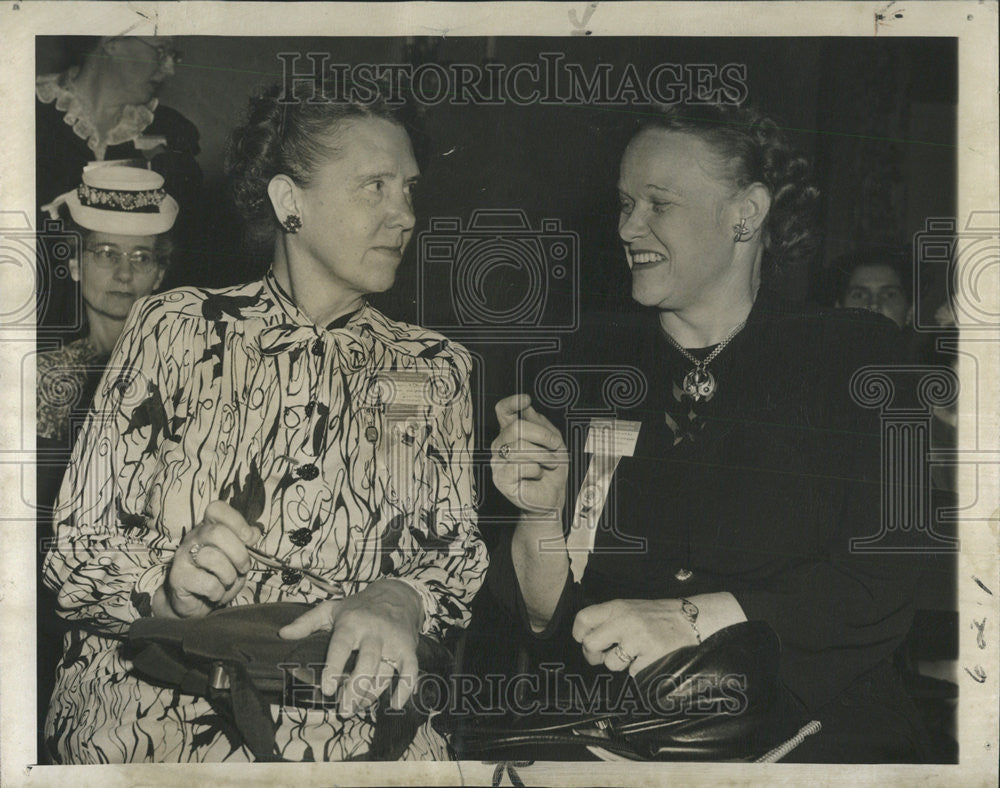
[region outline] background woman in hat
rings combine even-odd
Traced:
[[[36,194],[40,206],[77,187],[81,170],[93,162],[132,160],[147,164],[165,178],[165,188],[183,209],[173,235],[183,256],[188,277],[197,267],[191,253],[200,253],[200,221],[204,201],[202,172],[195,157],[200,153],[198,128],[179,112],[160,103],[158,95],[164,82],[174,77],[180,58],[172,36],[68,36],[61,38],[68,66],[58,73],[40,74],[36,80]],[[53,269],[60,261],[50,248],[45,260],[52,259],[39,300],[38,326],[48,335],[66,336],[69,322],[80,319],[73,311],[73,287]]]
[[[78,632],[61,665],[46,725],[46,746],[60,762],[241,761],[252,757],[206,700],[148,684],[131,674],[111,636],[141,616],[189,619],[223,606],[297,600],[313,607],[279,633],[288,640],[331,631],[321,690],[337,703],[330,709],[275,708],[277,752],[286,760],[340,760],[368,753],[374,732],[370,706],[382,689],[398,675],[392,705],[402,706],[415,686],[419,635],[438,637],[467,622],[469,605],[485,573],[487,556],[474,523],[469,353],[436,333],[389,319],[367,304],[366,295],[390,288],[414,228],[413,188],[419,172],[407,131],[389,107],[329,101],[281,103],[279,85],[252,101],[247,122],[234,133],[229,167],[237,199],[251,228],[266,235],[273,253],[272,269],[260,280],[222,290],[182,288],[140,301],[132,311],[64,480],[55,519],[57,541],[45,567],[45,580],[58,594],[58,611]],[[444,742],[427,724],[416,734],[404,758],[447,758]],[[353,652],[357,663],[349,676],[343,670]]]
[[[179,213],[177,202],[163,190],[164,177],[149,170],[109,163],[85,168],[80,186],[42,208],[55,219],[62,213],[65,228],[75,233],[75,253],[68,261],[70,276],[77,283],[86,318],[82,336],[57,350],[42,353],[37,357],[38,387],[37,436],[64,442],[70,437],[70,413],[74,406],[89,407],[89,399],[78,395],[87,378],[100,371],[122,331],[133,303],[159,288],[170,261],[172,246],[169,234]]]

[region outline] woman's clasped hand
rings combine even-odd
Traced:
[[[745,620],[745,616],[728,593],[713,593],[694,596],[690,599],[617,599],[586,607],[577,614],[572,629],[573,638],[581,644],[585,659],[592,665],[604,665],[611,671],[627,670],[634,675],[664,656],[684,647],[697,645],[705,638],[726,626]]]
[[[381,578],[358,593],[341,600],[323,601],[278,632],[285,639],[304,638],[316,631],[332,631],[320,687],[325,696],[333,696],[341,689],[338,710],[343,717],[361,713],[373,703],[393,681],[394,674],[398,672],[398,681],[390,699],[392,709],[402,709],[416,686],[418,674],[417,648],[423,613],[419,597],[406,583],[392,578]],[[350,655],[355,652],[357,656],[354,670],[348,675],[345,669]]]
[[[523,511],[538,513],[555,512],[563,507],[569,463],[565,444],[559,431],[531,406],[531,397],[521,393],[503,398],[495,407],[500,430],[492,445],[491,467],[495,484],[502,494]]]
[[[338,709],[343,717],[365,711],[399,675],[391,700],[393,709],[403,708],[417,682],[417,644],[424,615],[419,595],[403,582],[384,577],[348,598],[322,601],[279,632],[280,638],[300,639],[319,631],[332,632],[320,686],[323,694],[333,698],[340,691]],[[230,603],[243,588],[252,562],[247,547],[261,538],[261,531],[249,524],[237,510],[221,501],[210,503],[201,522],[184,537],[172,558],[164,584],[153,598],[154,615],[182,618],[200,617]],[[345,669],[351,655],[357,653],[354,669],[348,674]]]
[[[682,646],[697,644],[698,640],[690,624],[681,614],[681,603],[677,600],[626,600],[618,599],[584,608],[576,615],[573,627],[573,637],[581,644],[584,656],[590,665],[603,664],[612,671],[628,670],[634,674],[664,655]]]
[[[165,583],[153,597],[153,611],[155,615],[187,618],[205,615],[214,609],[228,604],[244,587],[246,575],[250,567],[250,556],[246,548],[261,538],[261,531],[248,524],[240,513],[223,501],[213,501],[207,508],[203,520],[184,536],[170,564]]]

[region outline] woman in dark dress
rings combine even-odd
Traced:
[[[898,331],[887,319],[857,310],[834,312],[785,302],[767,289],[769,274],[811,252],[809,217],[817,192],[806,182],[807,162],[793,153],[775,123],[747,109],[678,107],[647,121],[627,146],[621,165],[619,230],[632,276],[632,297],[646,309],[632,316],[608,316],[575,369],[629,369],[638,379],[631,393],[614,392],[600,379],[597,404],[620,420],[640,423],[634,450],[620,442],[603,468],[577,431],[568,439],[534,408],[527,393],[506,398],[496,406],[501,429],[493,445],[494,484],[521,512],[518,525],[494,552],[487,581],[497,600],[523,628],[524,642],[536,661],[563,661],[569,671],[640,671],[662,656],[745,620],[764,620],[781,639],[781,677],[795,698],[802,720],[819,720],[824,729],[793,751],[788,761],[918,761],[923,736],[890,658],[909,627],[919,566],[912,555],[858,550],[851,540],[877,535],[880,525],[880,427],[878,415],[851,386],[854,373],[866,365],[891,363],[900,353]],[[569,456],[599,470],[581,485],[593,500],[566,509]],[[588,502],[599,518],[591,554],[582,521]],[[580,374],[576,414],[596,404]],[[601,514],[601,477],[614,479]],[[544,373],[535,379],[536,400],[546,389]]]

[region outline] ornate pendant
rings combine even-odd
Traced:
[[[696,367],[686,374],[683,381],[683,390],[690,398],[696,402],[703,400],[708,401],[713,397],[716,390],[716,383],[713,375],[707,370],[702,368]]]
[[[693,572],[689,569],[681,568],[676,571],[674,576],[679,582],[684,582],[688,580],[693,576]]]
[[[365,431],[365,437],[369,442],[373,444],[377,442],[378,438],[378,429],[373,425],[369,425]]]

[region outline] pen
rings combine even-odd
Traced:
[[[248,546],[247,551],[262,564],[270,568],[297,572],[311,580],[315,585],[328,593],[340,596],[342,593],[342,589],[332,584],[317,574],[307,569],[293,566],[282,560],[261,551],[256,548]]]

